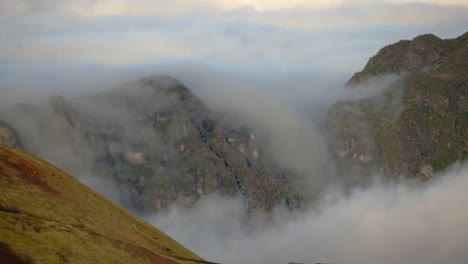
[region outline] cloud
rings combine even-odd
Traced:
[[[0,63],[7,65],[15,64],[84,63],[100,63],[114,65],[130,65],[154,62],[190,60],[203,62],[245,65],[257,64],[311,68],[318,65],[350,72],[359,70],[370,56],[383,46],[404,38],[410,38],[419,34],[431,32],[443,37],[454,37],[463,33],[466,29],[468,7],[442,6],[423,4],[407,4],[401,5],[384,3],[343,5],[323,10],[299,8],[260,12],[252,9],[235,9],[200,15],[195,13],[171,16],[144,13],[124,14],[117,16],[77,16],[64,12],[48,12],[63,5],[82,6],[84,10],[88,10],[85,4],[95,4],[101,1],[51,1],[26,2],[15,5],[11,3],[2,8],[10,10],[15,6],[28,6],[32,10],[38,10],[36,14],[22,15],[0,15]],[[170,5],[161,4],[157,10],[167,11],[171,9]],[[203,7],[204,12],[212,9]],[[140,7],[136,3],[131,7]]]
[[[211,261],[229,264],[242,263],[286,263],[293,261],[308,263],[340,263],[361,264],[380,263],[384,264],[397,263],[433,264],[440,263],[466,263],[468,256],[466,249],[468,241],[468,231],[464,227],[468,221],[468,216],[463,203],[468,197],[465,187],[468,182],[468,166],[455,166],[428,183],[413,183],[383,184],[377,182],[368,189],[357,189],[347,196],[331,191],[322,199],[319,208],[310,209],[298,214],[290,214],[279,208],[270,223],[260,228],[253,223],[246,222],[241,212],[241,200],[223,198],[215,195],[203,198],[201,202],[190,209],[174,208],[164,215],[148,217],[151,222],[174,237],[182,243]]]
[[[0,39],[0,63],[6,64],[71,63],[95,62],[114,65],[128,65],[155,62],[187,60],[214,63],[246,65],[261,64],[275,66],[297,66],[307,68],[327,67],[350,72],[356,71],[364,65],[365,61],[381,47],[404,38],[411,38],[418,34],[432,32],[444,37],[454,37],[464,32],[466,23],[442,24],[434,27],[428,26],[395,26],[379,25],[318,30],[309,30],[287,29],[250,22],[238,22],[227,19],[203,18],[197,19],[185,18],[166,20],[147,17],[134,17],[87,19],[77,19],[61,25],[62,17],[49,17],[45,21],[36,16],[29,18],[3,18],[0,34],[5,37]]]
[[[0,7],[0,14],[20,14],[52,12],[53,13],[62,13],[74,15],[89,16],[128,15],[200,15],[245,8],[249,8],[258,12],[263,12],[293,9],[326,10],[338,7],[354,5],[362,5],[372,3],[387,3],[398,5],[412,3],[418,3],[447,6],[452,5],[468,6],[467,2],[463,0],[389,0],[385,1],[347,0],[314,0],[314,1],[302,0],[193,0],[83,0],[11,0]]]
[[[198,65],[191,67],[183,66],[165,67],[164,69],[181,80],[213,111],[220,117],[220,121],[228,127],[237,126],[247,126],[256,138],[256,142],[262,147],[260,155],[271,157],[282,167],[296,172],[299,177],[297,180],[310,196],[315,195],[332,180],[330,176],[333,172],[330,155],[323,136],[317,125],[323,113],[323,109],[327,107],[323,95],[332,94],[331,90],[326,92],[320,90],[325,87],[335,85],[334,89],[343,85],[340,81],[331,81],[323,77],[302,73],[282,72],[254,70],[242,71],[236,69],[230,72],[227,68]],[[307,104],[314,105],[314,110],[300,108]],[[300,98],[308,98],[306,102],[300,102]],[[322,104],[318,103],[321,99]]]
[[[0,7],[0,106],[25,99],[33,101],[55,92],[76,94],[85,91],[104,89],[117,83],[153,73],[169,73],[180,79],[213,109],[219,112],[230,112],[229,121],[249,124],[265,147],[264,151],[284,165],[298,171],[303,177],[304,187],[314,194],[328,185],[331,176],[335,176],[318,123],[326,106],[340,95],[342,84],[383,46],[402,39],[429,32],[435,33],[442,37],[454,37],[466,31],[467,8],[427,4],[402,4],[396,2],[365,5],[347,1],[323,2],[304,2],[258,1],[246,6],[246,2],[209,1],[199,2],[169,1],[134,2],[124,1],[50,1],[11,1]],[[290,261],[346,263],[465,263],[468,258],[463,247],[468,243],[467,234],[461,227],[468,219],[459,202],[468,199],[462,187],[468,183],[467,168],[463,167],[449,172],[424,188],[411,189],[404,184],[392,186],[377,184],[369,189],[355,192],[350,196],[330,191],[333,202],[323,198],[320,208],[291,214],[278,207],[271,224],[261,227],[246,220],[240,198],[209,196],[190,209],[173,208],[167,215],[152,218],[153,223],[208,259],[225,263],[286,263]],[[77,167],[77,175],[115,200],[116,187],[105,180],[97,180],[86,161],[76,162],[82,157],[71,152],[61,131],[44,135],[40,143],[35,140],[40,130],[26,120],[20,130],[29,131],[31,144],[56,144],[62,147],[43,150],[45,154],[61,160],[54,163]]]
[[[174,0],[83,0],[7,0],[0,7],[0,108],[19,101],[36,102],[56,93],[76,95],[88,91],[104,90],[116,84],[149,74],[168,73],[180,79],[215,111],[229,114],[224,118],[233,124],[247,123],[265,148],[263,153],[273,156],[280,164],[299,172],[304,188],[314,194],[324,190],[333,176],[348,177],[336,174],[319,126],[327,105],[343,95],[341,87],[352,73],[361,69],[369,57],[387,44],[430,32],[445,38],[454,37],[466,32],[468,4],[465,0],[438,1],[434,0],[418,1],[395,0],[387,1],[336,0],[332,1],[278,0],[260,1],[196,0],[192,1]],[[468,182],[468,168],[464,166],[449,171],[424,187],[410,188],[406,184],[386,185],[377,183],[368,189],[355,191],[348,196],[334,190],[323,196],[320,207],[290,214],[279,207],[271,218],[262,215],[262,228],[257,223],[246,221],[241,198],[212,195],[206,197],[192,209],[172,208],[167,214],[150,217],[151,221],[206,258],[224,263],[286,263],[290,261],[344,263],[465,263],[468,258],[465,248],[468,243],[468,233],[462,227],[468,220],[461,202],[468,198],[463,188]],[[47,117],[54,131],[43,135],[30,116],[16,121],[18,129],[29,132],[28,143],[56,164],[66,166],[85,182],[115,200],[119,200],[117,187],[109,180],[97,178],[91,168],[92,161],[80,160],[94,150],[80,145],[81,155],[70,151],[69,133],[60,131],[61,124],[52,117]],[[124,117],[125,111],[100,108],[92,113],[107,111]],[[60,146],[52,149],[45,148],[39,144]],[[127,137],[134,138],[133,131]]]
[[[460,6],[445,6],[423,3],[409,3],[399,4],[384,2],[373,2],[365,4],[356,4],[340,5],[332,8],[321,10],[297,8],[258,13],[252,12],[246,15],[249,21],[287,28],[296,28],[308,30],[313,29],[335,28],[365,25],[423,25],[428,26],[433,25],[437,25],[463,18],[466,11],[466,7]]]
[[[54,91],[79,93],[85,90],[102,89],[129,78],[151,73],[170,73],[184,82],[216,111],[230,113],[231,121],[248,123],[261,141],[270,143],[264,149],[283,165],[292,167],[308,178],[304,187],[315,193],[327,186],[329,178],[327,149],[316,123],[327,103],[336,99],[337,88],[355,71],[359,70],[370,56],[384,45],[430,31],[453,37],[465,31],[466,19],[459,16],[466,10],[431,6],[425,16],[444,17],[440,25],[400,25],[375,25],[378,14],[364,18],[360,26],[341,26],[340,14],[348,14],[345,8],[330,13],[317,25],[336,22],[339,28],[319,30],[293,24],[311,13],[268,13],[272,22],[259,21],[260,14],[251,10],[236,10],[224,13],[225,17],[195,17],[169,19],[150,17],[75,17],[70,22],[62,23],[65,17],[44,15],[21,17],[2,16],[0,48],[0,106],[16,101],[13,96],[34,100],[48,87]],[[462,187],[468,184],[466,166],[448,172],[426,187],[413,189],[404,184],[392,186],[377,184],[366,190],[356,190],[350,197],[331,190],[319,208],[295,214],[289,214],[279,207],[270,225],[259,228],[253,223],[246,224],[241,199],[209,195],[192,209],[173,208],[166,216],[158,216],[151,220],[196,252],[211,260],[227,263],[286,263],[290,261],[346,263],[464,263],[468,258],[463,247],[468,244],[466,231],[461,227],[468,219],[460,202],[468,199]],[[63,160],[54,163],[76,166],[78,176],[111,197],[119,192],[110,182],[96,180],[84,161],[77,163],[81,156],[71,153],[61,131],[47,134],[37,142],[38,127],[27,119],[19,130],[30,131],[30,142],[54,144],[60,139],[62,147],[42,150],[51,157]],[[296,14],[298,18],[287,26],[274,22]],[[362,10],[349,17],[350,22],[364,14]],[[112,67],[94,64],[88,61],[126,66]],[[52,6],[37,7],[45,12]],[[389,15],[396,19],[397,8]],[[213,66],[204,69],[201,65],[208,64]],[[54,119],[48,118],[53,128]],[[415,18],[422,21],[425,15]]]
[[[223,9],[234,9],[244,7],[250,7],[258,11],[265,11],[300,8],[305,9],[311,9],[322,10],[342,6],[358,4],[366,4],[378,2],[383,3],[399,4],[414,3],[421,3],[443,5],[463,5],[468,6],[465,0],[450,0],[446,1],[440,0],[395,0],[379,1],[357,0],[289,0],[287,1],[281,0],[221,0],[219,1],[212,1],[217,3],[217,6]]]
[[[158,0],[154,1],[148,0],[137,0],[135,1],[125,0],[39,0],[13,0],[0,7],[0,14],[19,15],[30,14],[49,13],[84,16],[145,15],[171,15],[200,14],[207,13],[207,11],[213,11],[214,3],[209,1],[197,0],[186,1],[182,0]]]

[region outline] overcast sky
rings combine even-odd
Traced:
[[[371,55],[383,46],[399,40],[430,32],[445,38],[455,37],[465,32],[468,27],[468,0],[433,0],[413,1],[401,0],[379,1],[345,0],[316,1],[296,0],[259,0],[255,1],[241,0],[0,0],[0,63],[2,67],[14,65],[73,64],[92,63],[106,65],[130,65],[172,62],[190,62],[228,65],[241,68],[263,66],[267,67],[316,69],[325,68],[350,73],[359,70]]]

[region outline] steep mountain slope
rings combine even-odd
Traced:
[[[177,202],[189,206],[194,203],[203,195],[216,191],[231,194],[239,193],[244,196],[247,210],[270,210],[274,205],[283,204],[291,207],[298,206],[299,196],[288,183],[286,172],[277,166],[271,158],[263,154],[254,137],[246,128],[235,128],[220,124],[204,104],[177,80],[166,76],[154,76],[135,82],[125,84],[110,91],[87,95],[70,101],[58,96],[51,98],[47,106],[17,105],[4,113],[5,118],[15,127],[26,150],[30,151],[77,175],[90,174],[118,182],[124,204],[128,204],[142,212],[150,212],[168,207],[172,203]],[[43,147],[47,145],[54,146],[54,148]]]
[[[348,83],[349,89],[369,81],[377,85],[379,76],[386,74],[399,74],[399,78],[390,85],[379,95],[364,99],[338,102],[329,110],[328,123],[335,140],[334,149],[346,169],[353,168],[366,172],[378,169],[389,175],[400,174],[431,177],[434,172],[445,168],[454,161],[466,159],[468,150],[468,33],[454,39],[442,40],[432,34],[419,36],[410,41],[405,40],[381,49],[367,64],[361,72],[356,73]]]
[[[11,150],[0,146],[0,263],[166,263],[204,263],[200,258],[158,230],[82,184],[62,171],[46,162],[18,149]]]

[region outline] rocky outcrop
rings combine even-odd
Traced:
[[[400,78],[385,88],[381,94],[358,100],[341,101],[332,106],[328,114],[328,124],[333,136],[334,151],[346,170],[355,168],[361,172],[368,172],[379,170],[390,175],[400,174],[418,176],[426,178],[432,177],[433,173],[446,167],[456,161],[466,159],[468,150],[468,32],[456,39],[442,40],[432,35],[422,35],[410,41],[402,41],[384,48],[371,58],[363,70],[355,74],[348,84],[351,88],[370,78],[378,79],[378,76],[389,73],[400,74]]]
[[[0,145],[10,148],[21,148],[21,145],[16,135],[16,134],[12,128],[7,122],[3,121],[0,120]]]

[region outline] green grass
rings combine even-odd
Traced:
[[[187,263],[193,263],[202,259],[165,234],[99,194],[85,186],[75,179],[52,165],[28,153],[17,149],[11,150],[0,147],[0,242],[9,246],[13,252],[27,263]],[[180,259],[192,259],[197,261],[189,261]]]

